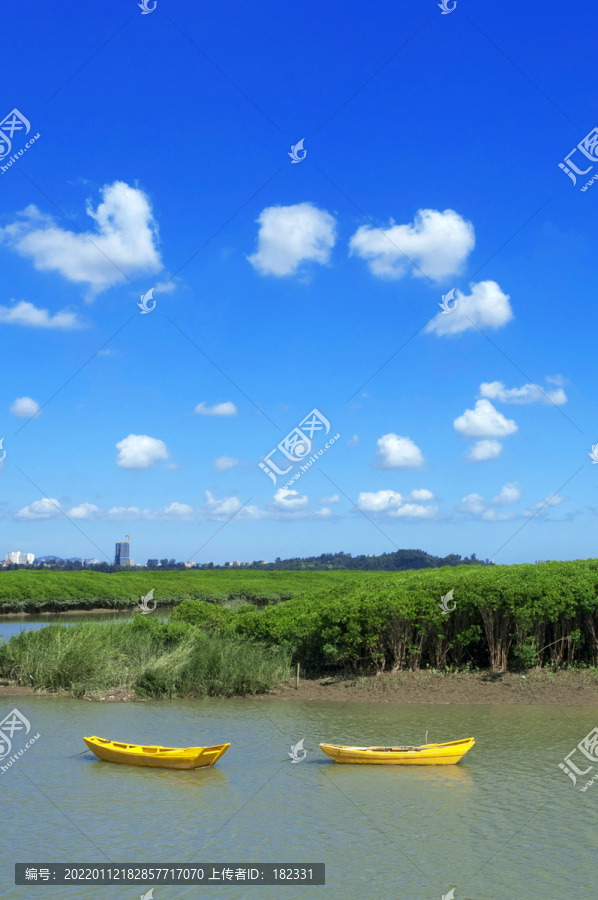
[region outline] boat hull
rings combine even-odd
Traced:
[[[393,748],[375,747],[354,747],[321,743],[319,745],[323,752],[336,762],[350,764],[399,765],[454,765],[471,749],[475,742],[473,738],[463,740],[405,748],[397,747]]]
[[[87,746],[99,759],[110,762],[140,766],[174,769],[192,769],[213,766],[224,754],[229,747],[230,743],[208,747],[171,748],[154,745],[140,745],[121,743],[93,736],[82,738]]]

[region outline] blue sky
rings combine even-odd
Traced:
[[[596,477],[589,453],[598,441],[595,377],[596,185],[580,190],[597,173],[595,53],[590,2],[575,3],[564,16],[562,3],[458,4],[444,16],[436,2],[216,5],[159,0],[152,13],[123,0],[89,7],[73,2],[11,5],[5,12],[3,118],[16,108],[31,127],[13,131],[11,151],[1,161],[0,257],[3,271],[0,322],[3,352],[0,550],[112,559],[115,541],[132,531],[134,560],[163,556],[204,561],[270,559],[335,551],[378,553],[404,547],[491,557],[502,563],[595,556]],[[258,465],[315,408],[331,425],[314,434],[309,456],[340,435],[289,488],[301,447],[295,446],[291,472],[273,482]],[[574,183],[558,165],[590,134],[569,161],[584,172]],[[137,304],[151,287],[156,307],[144,315]]]

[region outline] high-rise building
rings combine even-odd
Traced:
[[[18,551],[7,553],[5,562],[20,565],[32,565],[34,561],[35,557],[33,553],[22,553]]]
[[[130,546],[128,542],[116,542],[115,559],[114,565],[125,566],[131,566],[130,553]]]

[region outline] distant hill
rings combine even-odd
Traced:
[[[253,562],[252,567],[274,570],[303,570],[344,569],[382,571],[401,571],[413,569],[436,568],[444,566],[473,565],[493,565],[493,563],[477,559],[475,554],[464,558],[457,554],[451,554],[443,558],[431,555],[419,549],[405,549],[390,553],[369,556],[365,555],[354,556],[343,552],[325,554],[315,557],[282,559],[277,558],[275,562],[262,565]]]

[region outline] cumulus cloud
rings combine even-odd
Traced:
[[[76,313],[63,310],[52,315],[47,309],[42,309],[27,301],[20,301],[11,306],[0,306],[0,323],[50,329],[73,330],[86,327],[84,323],[78,318]]]
[[[241,508],[242,504],[238,497],[230,497],[219,500],[214,498],[210,491],[205,491],[205,505],[207,510],[215,516],[223,516],[228,517],[238,512]]]
[[[404,500],[400,493],[388,489],[375,492],[360,492],[358,496],[356,505],[359,509],[369,512],[386,512],[391,509],[398,508]]]
[[[350,240],[350,252],[367,261],[372,274],[381,277],[395,279],[402,277],[410,270],[416,277],[441,278],[460,272],[463,264],[475,244],[474,226],[450,208],[442,212],[430,209],[419,209],[412,223],[399,225],[392,220],[388,229],[381,229],[368,225],[361,226]]]
[[[476,442],[469,451],[466,457],[469,461],[478,462],[494,459],[498,457],[502,451],[502,444],[498,441],[494,439],[485,439]]]
[[[504,403],[521,404],[527,404],[538,402],[550,403],[561,406],[567,402],[566,394],[561,386],[553,390],[549,389],[543,390],[537,385],[529,383],[517,388],[507,389],[503,383],[498,381],[487,383],[481,383],[480,388],[480,397],[497,400]]]
[[[392,432],[381,437],[377,442],[378,449],[377,454],[377,467],[387,469],[398,469],[417,468],[423,465],[424,461],[422,452],[409,437],[399,436]]]
[[[117,465],[122,468],[131,469],[143,469],[151,467],[156,461],[168,459],[169,455],[165,444],[162,440],[143,435],[130,435],[116,444],[117,452]]]
[[[87,214],[94,222],[94,230],[83,233],[62,228],[49,216],[42,214],[35,205],[30,205],[21,213],[16,221],[0,229],[0,238],[22,256],[31,259],[37,270],[57,272],[71,282],[88,284],[92,296],[115,284],[123,283],[130,277],[157,272],[163,267],[157,247],[157,229],[148,196],[140,189],[119,181],[101,188],[102,199],[94,210],[89,200],[86,209]]]
[[[217,458],[214,462],[214,469],[218,471],[225,471],[229,470],[239,464],[239,460],[235,458],[228,456],[224,455]]]
[[[439,511],[437,506],[424,506],[422,502],[408,502],[412,501],[425,501],[434,499],[433,493],[426,489],[418,489],[411,491],[407,497],[403,497],[400,493],[388,489],[375,492],[360,492],[356,504],[359,509],[365,512],[376,513],[386,513],[390,516],[406,518],[437,518]]]
[[[51,498],[44,498],[44,499],[36,501],[22,508],[15,514],[15,518],[19,520],[36,520],[54,518],[58,517],[61,513],[62,507],[58,500]]]
[[[321,264],[327,264],[336,239],[336,221],[332,215],[308,202],[294,205],[266,207],[261,213],[257,221],[259,226],[257,251],[247,259],[260,274],[282,277],[295,274],[302,263],[312,261]]]
[[[35,415],[39,412],[40,408],[39,404],[33,399],[27,396],[15,399],[10,408],[10,412],[14,415],[20,417],[30,417]]]
[[[483,438],[494,438],[505,437],[517,431],[518,427],[514,421],[505,418],[493,405],[488,399],[479,399],[475,405],[475,410],[468,409],[460,416],[455,419],[453,424],[456,431],[464,437]]]
[[[208,406],[203,401],[194,408],[194,414],[221,417],[233,416],[237,414],[237,408],[233,402],[228,401]]]
[[[308,506],[308,497],[305,495],[301,495],[295,490],[289,490],[284,488],[280,488],[275,493],[272,502],[274,506],[282,510],[295,511],[295,510],[304,509]]]
[[[463,498],[458,507],[461,512],[478,517],[485,521],[506,521],[515,518],[517,514],[511,511],[500,512],[498,508],[513,505],[521,499],[522,495],[521,487],[515,482],[504,484],[499,493],[492,500],[488,501],[480,493],[472,493]]]
[[[340,495],[336,494],[328,497],[320,497],[317,501],[319,504],[328,505],[336,504],[340,502]]]
[[[425,330],[427,333],[434,332],[440,336],[452,336],[460,334],[469,329],[482,328],[497,329],[505,325],[514,317],[509,301],[509,295],[505,294],[495,281],[484,281],[472,285],[471,292],[468,296],[457,288],[454,295],[457,305],[450,313],[439,312],[427,325]]]
[[[84,502],[72,508],[68,514],[71,518],[83,520],[95,520],[100,518],[102,514],[100,509],[94,504],[88,502]]]
[[[563,497],[557,493],[546,498],[545,500],[531,506],[529,509],[525,511],[524,515],[526,515],[559,505],[563,502],[565,502],[567,498]]]

